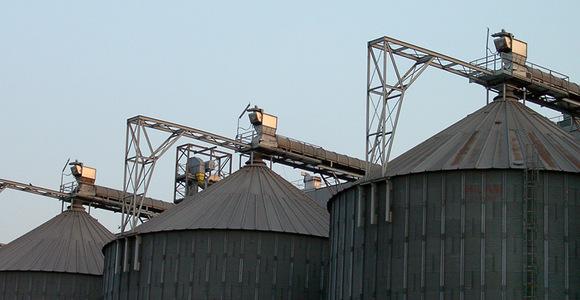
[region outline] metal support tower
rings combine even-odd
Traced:
[[[137,116],[127,120],[125,156],[124,179],[123,190],[129,195],[125,202],[121,222],[121,233],[136,227],[139,220],[139,215],[143,205],[143,200],[147,193],[152,176],[154,172],[156,163],[163,154],[181,137],[186,137],[217,146],[236,151],[241,151],[246,145],[237,141],[204,131],[189,127],[144,116]],[[164,132],[170,134],[160,143],[155,145],[150,136],[149,129]]]
[[[368,42],[367,73],[366,129],[366,147],[367,175],[371,174],[371,168],[374,164],[382,166],[381,174],[385,175],[396,131],[401,108],[406,91],[432,62],[435,58],[431,56],[425,56],[417,60],[409,67],[401,69],[402,65],[396,60],[395,55],[401,49],[393,48],[387,37]]]
[[[367,176],[375,176],[374,163],[382,166],[381,175],[385,176],[402,104],[406,92],[423,71],[430,66],[467,78],[470,82],[482,85],[489,91],[500,94],[506,84],[515,87],[515,93],[522,99],[569,115],[576,121],[580,116],[580,87],[569,80],[568,76],[526,61],[512,61],[500,54],[492,54],[472,62],[467,62],[396,39],[385,36],[368,42],[367,57],[366,139],[366,148]]]
[[[153,145],[147,131],[148,125],[147,120],[138,118],[132,118],[127,121],[125,156],[124,179],[123,191],[129,195],[124,203],[122,211],[121,232],[125,232],[129,224],[131,230],[137,225],[139,213],[142,208],[143,200],[147,192],[154,169],[157,161],[184,133],[180,130],[175,130],[159,145]]]

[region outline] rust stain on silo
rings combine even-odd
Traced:
[[[509,133],[510,143],[510,147],[512,158],[514,163],[523,163],[523,157],[522,152],[519,141],[514,130],[510,130]]]
[[[475,141],[478,133],[478,131],[475,131],[457,153],[454,158],[452,162],[452,166],[456,166],[463,160],[465,156],[469,151],[471,147]]]
[[[545,147],[533,132],[529,131],[528,135],[530,139],[534,145],[537,152],[542,161],[551,168],[556,168],[556,165],[550,154]]]

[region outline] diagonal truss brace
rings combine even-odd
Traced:
[[[183,130],[175,129],[159,146],[153,146],[147,130],[148,126],[145,119],[135,118],[127,121],[124,176],[124,182],[123,189],[128,198],[123,201],[121,228],[121,232],[127,231],[127,225],[130,230],[135,229],[140,218],[143,202],[147,193],[149,186],[157,161],[183,134]]]
[[[367,69],[367,91],[366,114],[366,145],[367,177],[376,174],[376,170],[371,170],[371,166],[376,165],[381,166],[381,176],[386,175],[387,166],[391,151],[396,131],[402,103],[407,90],[425,70],[429,66],[434,62],[435,57],[426,55],[414,61],[412,65],[405,70],[402,70],[396,59],[396,52],[386,40],[370,41],[368,46]]]

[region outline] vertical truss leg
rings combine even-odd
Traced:
[[[173,202],[178,203],[186,197],[187,193],[188,176],[187,167],[187,163],[189,156],[188,145],[182,145],[177,148],[176,153],[175,168],[174,197]]]
[[[143,201],[147,193],[150,182],[158,159],[182,136],[180,131],[174,132],[158,146],[154,147],[145,127],[140,119],[136,121],[127,123],[126,143],[124,177],[124,184],[123,188],[126,196],[123,203],[121,227],[121,232],[126,232],[129,225],[129,230],[133,230],[140,219]]]
[[[367,176],[371,175],[376,166],[380,166],[380,173],[383,177],[386,172],[403,100],[406,91],[433,61],[435,57],[427,56],[415,62],[403,73],[399,71],[400,67],[395,58],[395,52],[400,49],[393,49],[387,40],[383,39],[370,42],[368,46],[367,67],[366,136],[366,150]]]

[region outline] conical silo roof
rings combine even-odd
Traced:
[[[69,209],[56,216],[33,230],[0,248],[0,271],[32,271],[55,272],[73,273],[95,275],[102,275],[104,258],[102,252],[102,247],[116,237],[96,220],[92,217],[80,206]]]
[[[388,164],[387,176],[392,176],[422,172],[465,169],[523,169],[528,167],[543,170],[571,172],[580,172],[580,146],[574,138],[551,121],[519,102],[508,98],[507,100],[496,100],[473,113],[396,158]]]
[[[329,215],[327,211],[306,195],[262,163],[255,163],[246,166],[191,198],[185,200],[135,229],[139,233],[182,230],[211,229],[245,230],[279,232],[328,237],[329,221]]]

